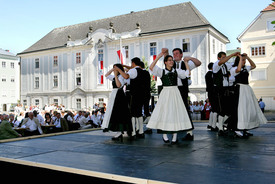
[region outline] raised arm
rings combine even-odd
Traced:
[[[159,59],[163,56],[169,55],[168,54],[168,49],[166,48],[162,48],[162,51],[151,64],[149,67],[150,70],[153,71],[153,69]]]
[[[190,60],[194,63],[196,67],[197,67],[201,65],[201,61],[196,58],[192,57],[184,57],[184,61],[187,60],[189,61]]]
[[[235,71],[235,73],[239,73],[241,70],[243,64],[243,60],[242,62],[243,58],[242,55],[239,54],[238,56],[240,59],[239,63]]]
[[[218,62],[219,67],[220,66],[225,63],[231,58],[234,56],[236,56],[240,54],[240,52],[236,52],[230,55],[225,57]]]
[[[116,86],[119,88],[121,87],[121,83],[118,78],[118,71],[116,70],[115,69],[114,73]]]
[[[248,60],[251,66],[251,70],[255,69],[256,67],[256,65],[246,53],[245,56],[247,60]]]
[[[114,68],[110,69],[105,75],[105,77],[108,77],[114,70]]]
[[[128,74],[124,72],[119,68],[116,66],[114,66],[115,70],[116,70],[121,74],[124,79],[128,79],[130,77],[129,74]]]

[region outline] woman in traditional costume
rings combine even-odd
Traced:
[[[249,75],[249,71],[250,71],[256,68],[256,66],[254,62],[246,55],[248,54],[243,54],[237,56],[233,65],[230,71],[231,75],[235,77],[236,90],[235,91],[237,110],[236,114],[237,114],[235,121],[237,122],[237,127],[234,127],[238,130],[242,130],[243,132],[243,136],[245,137],[254,135],[246,131],[259,127],[260,124],[266,124],[267,120],[263,114],[260,108],[256,97],[252,89],[249,85],[249,81],[248,79]],[[248,60],[250,64],[250,66],[246,66],[246,60]]]
[[[109,102],[103,121],[102,125],[102,129],[104,129],[104,132],[109,131],[117,132],[117,134],[111,139],[114,140],[123,140],[123,132],[126,131],[130,135],[132,131],[131,117],[130,112],[128,107],[128,103],[124,92],[123,89],[125,82],[124,78],[123,78],[115,68],[115,66],[119,68],[124,71],[124,70],[121,64],[115,64],[111,70],[106,73],[105,77],[110,80],[112,81],[113,90],[112,91],[109,97]],[[114,75],[110,75],[113,71]]]
[[[149,121],[146,127],[152,129],[157,129],[159,133],[163,133],[163,140],[166,144],[170,142],[168,138],[167,134],[173,134],[173,136],[171,144],[175,144],[178,142],[177,135],[178,132],[192,129],[192,125],[190,120],[188,116],[188,113],[184,104],[181,96],[177,86],[177,77],[183,79],[189,77],[190,73],[188,64],[189,63],[185,62],[186,67],[186,71],[180,69],[177,71],[173,67],[174,64],[173,57],[170,55],[165,56],[164,59],[165,69],[162,69],[156,65],[157,61],[166,54],[164,48],[161,52],[150,66],[149,68],[153,75],[157,76],[161,79],[163,87],[156,105]]]

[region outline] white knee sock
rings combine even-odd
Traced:
[[[224,120],[223,122],[224,117],[223,116],[219,116],[218,119],[219,126],[218,124],[219,131],[220,130],[224,131],[223,130],[223,126]]]
[[[218,116],[216,112],[214,112],[212,116],[212,122],[211,126],[214,128],[216,128],[217,120],[217,116]]]
[[[175,142],[177,141],[177,133],[173,133],[173,136],[172,141]]]
[[[136,118],[134,117],[132,117],[132,127],[133,131],[132,132],[132,136],[135,136],[136,134]]]
[[[212,126],[213,117],[213,113],[211,112],[210,111],[209,120],[209,126]]]
[[[138,118],[139,134],[143,134],[144,133],[143,126],[143,117],[142,116]]]
[[[193,131],[191,130],[186,132],[188,133],[186,134],[190,134],[192,136],[193,135]]]
[[[163,138],[165,141],[169,140],[167,134],[163,134]]]
[[[121,132],[117,132],[115,136],[114,135],[115,138],[119,137],[122,133]]]

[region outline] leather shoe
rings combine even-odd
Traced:
[[[166,140],[163,138],[164,143],[169,143],[170,142],[168,138],[168,140]]]
[[[194,135],[192,135],[188,133],[185,137],[182,138],[183,141],[187,140],[188,141],[193,141],[194,139]]]

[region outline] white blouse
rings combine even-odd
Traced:
[[[152,72],[149,68],[149,72],[154,75],[161,78],[163,74],[163,69],[162,69],[156,65],[155,65],[153,69],[153,70]],[[184,79],[188,77],[189,75],[189,70],[187,70],[177,69],[178,78]],[[167,74],[169,72],[166,68],[165,70],[165,74]],[[176,71],[175,70],[173,67],[172,72]]]
[[[126,82],[124,78],[120,75],[118,76],[118,80],[119,80],[121,84],[120,88],[124,88],[123,87]],[[114,75],[110,75],[106,77],[108,79],[112,81],[114,81],[112,80],[116,77]]]

